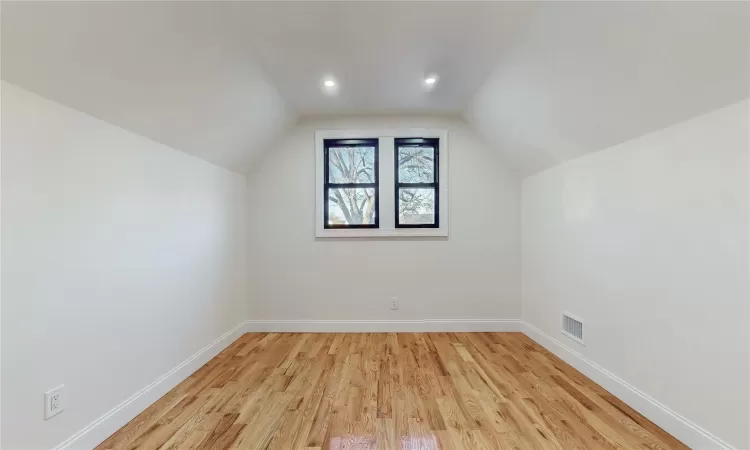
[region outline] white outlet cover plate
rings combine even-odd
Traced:
[[[44,397],[45,412],[44,416],[46,420],[58,414],[64,410],[64,384],[45,392]],[[55,400],[55,396],[57,396],[56,402]]]

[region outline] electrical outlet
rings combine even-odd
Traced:
[[[391,297],[391,302],[390,309],[392,310],[396,310],[399,308],[398,299],[398,298],[394,296],[395,297]]]
[[[58,414],[64,410],[64,384],[48,391],[44,394],[45,404],[45,421]]]

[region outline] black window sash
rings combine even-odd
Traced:
[[[395,228],[439,228],[439,207],[440,203],[439,194],[439,138],[395,138],[394,143],[394,179],[395,183],[394,196]],[[401,224],[399,221],[399,193],[402,188],[411,189],[425,188],[434,190],[434,223],[430,224]],[[433,148],[433,182],[427,183],[404,183],[400,182],[399,163],[400,147],[429,148]]]
[[[323,188],[324,213],[323,217],[325,229],[368,229],[379,228],[379,140],[376,138],[368,138],[366,139],[324,139],[324,173]],[[333,183],[329,182],[329,149],[333,147],[374,147],[374,183]],[[369,188],[374,189],[374,196],[375,200],[374,209],[374,224],[329,224],[329,190],[338,188],[356,188],[365,189]]]

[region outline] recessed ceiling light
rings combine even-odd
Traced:
[[[431,91],[435,88],[437,83],[439,79],[438,75],[434,73],[429,73],[431,74],[426,75],[422,83],[423,83],[423,87],[425,91]]]
[[[328,96],[334,96],[338,95],[339,90],[339,86],[335,78],[330,75],[325,75],[321,80],[320,88],[323,93]]]
[[[320,89],[325,95],[334,96],[339,95],[339,85],[336,81],[336,79],[329,75],[325,75],[321,81],[320,85]]]

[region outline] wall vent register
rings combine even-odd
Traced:
[[[582,320],[566,312],[564,312],[562,316],[562,333],[572,339],[585,346],[584,331],[584,324]]]

